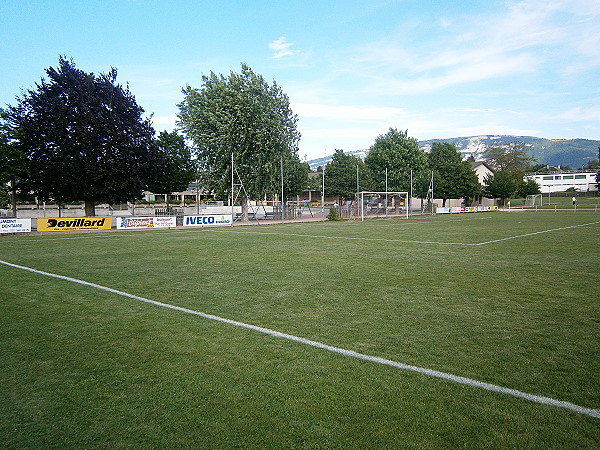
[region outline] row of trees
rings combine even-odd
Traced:
[[[38,200],[62,203],[84,201],[86,215],[94,216],[94,206],[99,203],[115,204],[139,199],[145,189],[162,194],[184,190],[194,178],[219,198],[238,197],[247,210],[248,198],[261,199],[284,192],[284,198],[294,196],[309,186],[309,166],[298,158],[297,116],[291,110],[288,97],[274,81],[271,85],[244,63],[239,73],[205,75],[199,88],[187,86],[183,89],[184,99],[179,105],[178,124],[184,134],[163,132],[156,137],[149,118],[143,118],[143,111],[128,88],[116,83],[117,71],[96,75],[76,69],[74,62],[61,57],[57,68],[46,69],[47,78],[17,98],[17,104],[2,112],[0,123],[0,188],[9,187],[15,199],[17,193],[34,195]],[[364,161],[337,150],[325,173],[326,194],[351,198],[358,190],[409,191],[412,185],[414,195],[424,198],[428,192],[432,175],[435,181],[435,197],[443,199],[464,198],[470,201],[480,195],[508,198],[519,188],[528,159],[522,148],[488,149],[488,156],[498,171],[482,190],[475,173],[452,144],[436,142],[428,154],[419,148],[417,140],[408,136],[407,132],[392,129],[378,137]]]
[[[17,104],[0,113],[0,202],[5,204],[7,187],[12,192],[13,204],[17,194],[34,196],[39,201],[84,202],[86,215],[94,216],[94,206],[99,203],[115,204],[140,199],[144,190],[163,194],[184,190],[195,178],[218,197],[235,196],[231,191],[232,177],[237,186],[243,184],[240,197],[246,206],[248,198],[261,198],[280,191],[281,171],[285,170],[284,190],[288,196],[297,194],[307,187],[309,167],[297,155],[300,135],[296,127],[297,118],[291,111],[288,98],[276,83],[270,84],[244,64],[240,74],[232,73],[227,77],[213,73],[202,78],[202,86],[198,90],[189,86],[183,89],[184,99],[180,105],[179,124],[186,138],[176,132],[161,132],[157,138],[149,118],[142,118],[143,111],[129,90],[116,83],[117,70],[96,76],[77,69],[73,61],[60,57],[58,68],[47,68],[48,81],[43,80],[17,98]]]
[[[484,156],[495,171],[494,175],[488,176],[481,185],[475,172],[471,166],[471,160],[464,160],[454,144],[446,143],[434,143],[429,153],[419,148],[417,140],[408,136],[407,131],[400,131],[392,128],[385,134],[378,137],[364,161],[352,155],[348,155],[340,150],[336,150],[332,162],[325,167],[325,185],[331,194],[346,198],[352,198],[355,192],[362,190],[381,191],[403,191],[412,192],[415,197],[426,198],[430,189],[434,187],[434,197],[442,199],[444,207],[447,200],[463,198],[468,205],[481,195],[492,198],[499,198],[503,202],[515,195],[524,197],[531,194],[539,193],[539,187],[535,181],[524,181],[524,176],[530,167],[531,159],[523,147],[515,144],[505,148],[494,147],[486,150]]]

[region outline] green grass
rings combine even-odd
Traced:
[[[600,213],[578,211],[474,214],[356,222],[294,224],[213,229],[1,237],[0,260],[80,279],[155,300],[287,333],[339,347],[594,408],[600,408],[600,311],[597,263],[600,240]],[[5,448],[436,448],[445,447],[530,448],[600,447],[600,419],[336,354],[140,302],[114,294],[0,265],[0,335],[3,345],[0,372],[0,437]],[[475,244],[524,235],[484,245]]]
[[[537,207],[540,209],[554,209],[555,207],[558,209],[573,209],[572,200],[573,194],[577,200],[577,207],[579,210],[584,209],[591,209],[596,211],[600,211],[600,199],[599,195],[593,196],[576,192],[574,193],[567,193],[551,194],[549,199],[548,194],[543,194],[543,205]],[[526,199],[522,198],[518,199],[511,199],[511,206],[518,207],[525,205]]]

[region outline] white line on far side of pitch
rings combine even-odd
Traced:
[[[357,237],[339,236],[316,235],[296,233],[278,232],[245,231],[229,230],[220,230],[206,227],[205,232],[227,233],[250,234],[268,235],[287,236],[321,239],[365,241],[376,242],[403,243],[423,244],[427,244],[465,246],[476,246],[481,244],[473,243],[445,242],[431,241],[402,240],[398,239],[376,238]]]
[[[583,415],[600,418],[600,409],[587,408],[568,402],[524,392],[439,371],[406,364],[325,344],[319,342],[261,327],[208,314],[152,300],[107,287],[77,279],[34,269],[0,260],[0,264],[10,267],[53,278],[70,282],[90,287],[129,298],[142,302],[223,323],[251,330],[274,337],[284,339],[339,354],[354,358],[442,379],[464,385],[515,397],[524,399],[535,403],[567,409]]]
[[[600,221],[599,221],[589,223],[563,227],[535,232],[520,235],[497,239],[479,243],[474,245],[480,246],[499,242],[531,236],[541,234],[558,231],[576,228],[589,226],[593,225],[600,224]]]

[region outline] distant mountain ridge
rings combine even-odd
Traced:
[[[536,163],[554,166],[569,166],[574,169],[580,168],[586,165],[590,159],[598,158],[598,148],[600,140],[576,139],[550,139],[527,136],[493,135],[482,135],[467,137],[459,137],[443,139],[434,139],[419,141],[419,147],[429,152],[434,142],[445,142],[454,143],[465,159],[472,155],[475,159],[481,159],[481,154],[487,147],[500,146],[506,146],[512,143],[523,144],[529,151],[529,155],[536,159]],[[307,161],[313,170],[331,161],[332,155],[326,157]],[[369,149],[344,152],[364,159],[368,153]]]

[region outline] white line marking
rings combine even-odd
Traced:
[[[439,371],[406,364],[337,347],[332,346],[315,341],[265,328],[212,315],[148,299],[121,291],[81,280],[10,263],[0,259],[0,264],[37,274],[79,284],[133,299],[138,301],[173,310],[202,317],[211,320],[251,330],[278,338],[284,339],[339,354],[349,357],[384,365],[441,379],[464,385],[524,399],[535,403],[562,408],[600,419],[600,410],[580,406],[569,402],[557,400],[549,397],[540,396],[479,381]]]
[[[379,238],[351,237],[343,236],[337,236],[317,235],[294,233],[265,232],[257,231],[248,231],[226,230],[206,229],[205,232],[229,233],[246,234],[272,235],[283,236],[305,237],[309,238],[324,239],[347,240],[367,241],[376,242],[406,243],[423,244],[447,245],[464,246],[475,246],[480,244],[474,243],[440,242],[436,241],[426,241],[406,240]]]
[[[480,246],[509,240],[521,238],[540,234],[570,229],[581,227],[587,227],[585,226],[595,225],[600,223],[600,220],[595,222],[589,223],[576,225],[552,229],[529,233],[520,235],[503,238],[479,243],[474,245]]]

